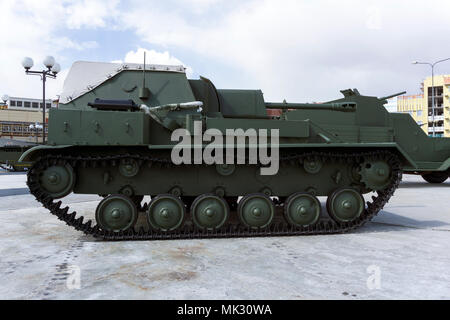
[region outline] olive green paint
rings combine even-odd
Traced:
[[[204,130],[214,128],[221,130],[242,128],[269,129],[280,129],[280,148],[313,149],[343,148],[347,150],[390,148],[397,151],[401,157],[405,171],[446,171],[450,165],[450,138],[429,138],[408,114],[389,113],[384,107],[385,100],[362,95],[356,90],[346,90],[342,92],[346,97],[321,104],[298,104],[272,103],[264,102],[263,93],[259,90],[217,90],[211,82],[204,78],[189,81],[184,73],[153,71],[147,70],[145,83],[149,90],[149,98],[140,99],[138,89],[142,82],[142,72],[127,70],[121,72],[89,92],[66,104],[61,104],[58,110],[51,110],[49,118],[49,144],[56,148],[60,146],[92,146],[94,151],[101,147],[111,148],[110,153],[118,152],[112,147],[144,147],[148,150],[165,150],[177,143],[170,140],[171,130],[178,128],[191,128],[193,121],[202,121]],[[194,110],[170,111],[166,116],[165,125],[160,124],[142,111],[99,111],[87,106],[96,99],[131,99],[138,105],[143,104],[152,107],[173,103],[183,103],[195,101],[202,101],[204,105],[201,114]],[[22,161],[34,161],[38,155],[50,150],[44,146],[32,148],[21,157]],[[282,109],[280,116],[267,118],[267,108]]]

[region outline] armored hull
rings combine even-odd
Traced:
[[[385,98],[362,96],[356,89],[342,91],[344,98],[321,104],[267,103],[260,90],[217,90],[209,79],[187,80],[183,67],[171,66],[98,64],[79,62],[74,64],[65,84],[59,108],[50,110],[48,145],[33,148],[22,155],[22,160],[35,162],[28,174],[28,185],[32,194],[53,214],[77,230],[109,240],[152,239],[320,234],[345,232],[361,226],[379,212],[394,193],[401,179],[402,171],[427,166],[431,171],[448,173],[450,162],[450,141],[444,138],[434,139],[427,137],[408,115],[390,114],[384,109]],[[63,205],[64,197],[71,193],[98,194],[103,197],[95,212],[95,219],[87,221]],[[268,115],[267,109],[281,110],[278,115]],[[151,196],[151,202],[143,203],[143,196]],[[90,83],[83,82],[89,75]]]

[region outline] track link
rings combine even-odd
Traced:
[[[216,231],[203,231],[194,226],[186,225],[177,231],[169,232],[163,232],[150,229],[146,231],[142,227],[138,230],[131,229],[127,231],[115,233],[102,230],[90,220],[84,223],[84,216],[77,217],[76,212],[69,212],[69,207],[62,208],[62,201],[56,201],[39,186],[39,174],[51,166],[69,164],[73,167],[82,166],[103,167],[109,163],[116,164],[125,158],[133,158],[141,164],[145,163],[150,166],[160,165],[169,167],[173,165],[170,159],[158,158],[140,155],[123,155],[95,157],[78,157],[63,155],[47,155],[40,158],[28,172],[27,184],[31,192],[40,203],[59,219],[63,221],[68,225],[88,235],[105,240],[117,241],[122,240],[159,240],[182,239],[217,238],[286,236],[332,234],[349,232],[362,226],[373,218],[387,203],[398,187],[402,176],[400,161],[396,155],[388,151],[371,151],[373,152],[351,153],[310,152],[299,154],[292,154],[281,157],[280,161],[290,166],[294,163],[302,164],[305,159],[316,159],[324,161],[335,161],[343,163],[353,163],[365,159],[385,160],[390,166],[392,171],[391,180],[388,186],[381,191],[377,191],[377,196],[373,196],[360,217],[349,223],[339,223],[329,219],[322,219],[313,226],[300,228],[291,226],[286,222],[276,222],[263,229],[251,229],[238,224],[229,224]]]

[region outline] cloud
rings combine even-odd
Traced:
[[[181,0],[180,3],[185,6],[188,10],[196,14],[202,14],[206,12],[212,8],[213,7],[218,5],[219,4],[224,2],[226,0]]]
[[[192,13],[153,7],[150,11],[148,2],[134,2],[120,17],[122,26],[134,31],[141,39],[149,44],[188,52],[229,65],[240,73],[228,77],[226,85],[232,87],[244,73],[254,82],[250,85],[260,87],[264,90],[266,98],[278,100],[286,97],[289,101],[310,99],[319,101],[336,97],[338,90],[350,87],[359,87],[364,94],[385,95],[405,88],[411,91],[418,91],[420,79],[429,72],[410,65],[412,59],[437,59],[450,52],[450,45],[443,36],[450,27],[448,16],[450,1],[437,0],[431,4],[421,1],[367,1],[345,0],[338,2],[329,0],[315,1],[273,0],[236,2],[230,7],[225,6],[219,16],[211,13],[219,3],[205,9],[201,17],[192,18]],[[201,67],[196,67],[198,72],[202,72]]]
[[[59,48],[59,50],[66,49],[74,49],[78,51],[80,51],[88,49],[93,49],[99,47],[99,44],[95,41],[87,41],[81,42],[81,43],[70,39],[66,37],[60,37],[54,39],[53,44]]]
[[[39,77],[27,76],[20,64],[23,57],[28,56],[32,57],[35,63],[34,69],[43,68],[41,62],[45,56],[51,54],[55,56],[56,60],[62,64],[67,60],[64,50],[73,51],[93,50],[99,45],[94,40],[76,41],[68,36],[60,34],[74,28],[88,28],[105,27],[108,19],[115,14],[115,7],[118,1],[111,1],[107,2],[90,0],[81,2],[72,0],[67,1],[47,0],[1,0],[0,5],[0,11],[2,15],[0,22],[0,35],[3,50],[0,51],[0,61],[2,61],[2,68],[0,68],[0,78],[9,80],[2,82],[0,94],[6,94],[13,96],[40,97],[42,90],[42,84]],[[47,96],[54,97],[61,91],[64,72],[60,72],[57,81],[51,80],[47,81]]]
[[[366,27],[369,29],[376,30],[380,30],[382,27],[381,9],[376,6],[372,6],[374,7],[369,7],[367,10],[367,16]]]
[[[74,1],[68,5],[65,9],[67,17],[66,21],[67,27],[71,29],[90,28],[101,28],[107,26],[107,20],[112,20],[118,14],[117,7],[120,1],[116,0],[101,1],[103,0],[83,0],[81,1]]]
[[[150,63],[188,64],[188,74],[206,74],[213,80],[220,79],[218,87],[238,88],[249,87],[263,89],[266,100],[311,101],[323,101],[339,97],[339,89],[358,87],[363,94],[383,96],[406,89],[411,93],[418,93],[421,79],[431,73],[428,67],[410,65],[412,60],[433,61],[448,57],[450,44],[445,37],[450,27],[450,0],[436,0],[431,3],[417,0],[388,1],[326,0],[309,1],[287,0],[168,0],[164,1],[148,0],[111,1],[89,0],[39,0],[1,0],[0,36],[4,50],[0,51],[3,66],[0,70],[0,76],[8,81],[2,85],[0,94],[38,96],[41,89],[39,79],[25,76],[19,63],[23,56],[31,56],[38,62],[51,52],[59,62],[69,62],[89,51],[99,61],[111,60],[115,57],[125,60],[141,62],[144,47]],[[116,30],[134,35],[133,41],[117,41],[111,34]],[[450,63],[438,65],[436,73],[450,73]],[[48,81],[48,92],[54,94],[58,92],[56,85]],[[104,30],[108,32],[108,38],[102,39]],[[107,48],[102,47],[107,41]]]

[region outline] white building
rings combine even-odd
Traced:
[[[0,138],[12,139],[17,140],[33,142],[42,142],[43,118],[43,104],[42,99],[36,99],[16,97],[9,97],[5,95],[2,97],[3,103],[0,104]],[[58,106],[58,100],[54,101],[50,100],[46,100],[46,112],[45,121],[48,122],[48,110]],[[46,127],[46,132],[48,132],[48,127]]]
[[[16,97],[8,97],[6,104],[8,109],[14,110],[37,111],[41,111],[42,113],[43,105],[42,99],[36,99]],[[46,103],[46,109],[57,107],[57,102],[47,98]]]

